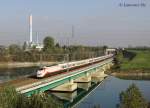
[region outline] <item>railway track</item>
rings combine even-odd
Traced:
[[[70,73],[74,71],[79,70],[86,67],[91,66],[95,64],[97,64],[107,59],[103,59],[104,60],[101,60],[97,62],[90,64],[92,63],[86,64],[88,65],[81,66],[77,68],[73,69],[68,70],[70,71],[66,70],[65,71],[58,73],[60,74],[55,74],[41,79],[37,78],[36,75],[28,76],[30,77],[21,78],[10,81],[3,83],[0,84],[0,89],[4,87],[5,86],[11,85],[12,86],[16,88],[19,87],[33,83],[43,81],[41,80],[45,81],[43,80],[48,79],[52,77],[61,75],[61,74],[65,74],[69,72]],[[110,58],[106,58],[108,59]]]

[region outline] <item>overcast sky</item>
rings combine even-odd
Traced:
[[[68,44],[68,39],[70,44],[96,45],[107,45],[115,47],[122,46],[129,46],[127,45],[136,46],[150,46],[150,0],[0,0],[0,45],[7,45],[13,43],[21,44],[25,41],[29,41],[29,16],[31,12],[33,16],[33,37],[36,42],[36,33],[38,31],[39,41],[42,41],[44,37],[48,35],[53,37],[58,42],[62,44]],[[123,3],[138,4],[143,3],[147,6],[139,6],[137,7],[133,6],[129,7],[119,6],[119,4]],[[71,37],[71,28],[74,24],[74,37]]]

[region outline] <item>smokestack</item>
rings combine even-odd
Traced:
[[[29,33],[30,37],[30,43],[32,43],[32,13],[29,17],[29,29],[30,35]]]

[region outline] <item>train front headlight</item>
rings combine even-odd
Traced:
[[[40,69],[40,71],[37,71],[37,75],[41,75],[43,73]]]
[[[41,71],[37,71],[37,77],[39,77],[39,78],[44,76],[43,71],[39,70]]]

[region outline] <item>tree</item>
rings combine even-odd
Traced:
[[[21,50],[20,46],[16,45],[17,44],[13,44],[9,46],[9,54],[16,55],[16,54],[21,52]]]
[[[6,50],[5,47],[0,45],[0,55],[5,55]]]
[[[103,47],[103,51],[105,54],[105,52],[108,47],[109,46],[104,45]]]
[[[148,108],[150,108],[150,101],[148,104]]]
[[[23,50],[26,50],[27,48],[27,43],[25,41],[22,47]]]
[[[44,46],[43,51],[47,52],[51,52],[54,47],[54,39],[51,37],[47,36],[43,41]]]
[[[138,88],[135,84],[131,84],[133,85],[129,86],[129,88],[127,88],[127,90],[120,93],[120,104],[117,106],[120,108],[147,108],[147,104],[141,93]]]
[[[8,55],[8,50],[4,47],[6,46],[1,46],[0,44],[0,61],[7,61],[7,60],[6,56]]]
[[[56,43],[55,47],[60,48],[60,47],[59,43]]]

